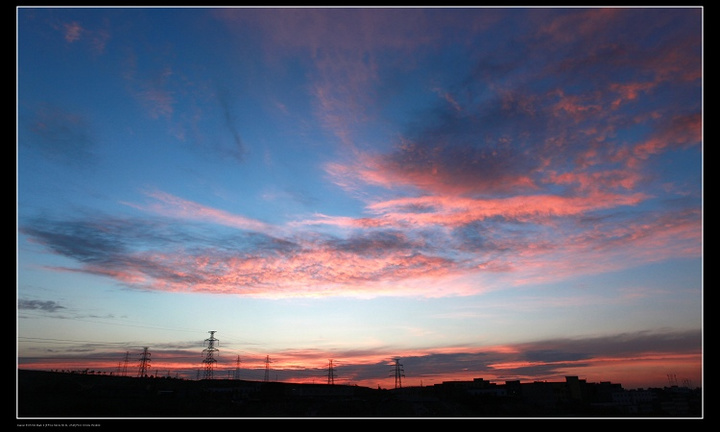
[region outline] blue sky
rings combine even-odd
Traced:
[[[215,374],[223,377],[239,365],[242,379],[263,379],[266,358],[271,357],[274,380],[323,382],[332,358],[339,383],[392,387],[391,358],[402,358],[408,385],[429,385],[453,379],[560,380],[571,374],[591,382],[612,381],[631,388],[666,385],[668,374],[698,386],[702,383],[703,187],[703,8],[35,8],[17,9],[17,351],[19,368],[89,369],[110,373],[129,354],[133,371],[144,346],[152,352],[153,373],[196,378],[210,330],[219,341]]]

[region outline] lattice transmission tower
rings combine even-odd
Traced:
[[[239,380],[240,378],[240,366],[241,360],[240,362],[240,357],[238,354],[236,362],[236,367],[235,369],[233,378],[236,380]]]
[[[394,361],[395,363],[394,368],[395,384],[395,389],[402,388],[402,378],[405,377],[403,365],[400,363],[400,359],[395,357]]]
[[[211,336],[205,340],[207,347],[203,351],[205,358],[203,359],[204,369],[204,379],[213,379],[213,375],[215,363],[216,363],[215,354],[219,350],[214,346],[217,341],[219,345],[219,340],[214,337],[215,331],[209,331]]]
[[[122,376],[126,376],[127,374],[127,369],[129,361],[129,352],[126,352],[125,356],[124,361],[119,363],[118,368],[118,374]]]
[[[265,371],[264,380],[265,382],[269,382],[270,378],[270,365],[271,361],[270,360],[269,355],[266,356],[265,367]]]
[[[148,347],[144,347],[140,358],[140,362],[138,376],[141,377],[145,377],[150,367],[150,357],[151,355],[148,349]]]
[[[329,360],[328,373],[328,384],[332,385],[334,384],[335,374],[335,370],[333,364],[333,360],[331,359]]]

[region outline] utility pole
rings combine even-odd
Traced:
[[[143,377],[147,375],[147,372],[150,366],[149,367],[150,359],[150,354],[148,350],[148,347],[144,347],[142,354],[141,354],[139,370],[138,376]]]
[[[404,372],[403,365],[399,363],[400,358],[396,358],[394,359],[395,363],[394,369],[395,375],[395,388],[397,389],[402,387],[402,377],[405,377]]]
[[[335,373],[333,365],[333,360],[331,359],[329,360],[328,375],[328,384],[333,385],[334,383]]]
[[[216,362],[214,355],[218,350],[214,345],[215,341],[219,343],[219,340],[214,337],[214,333],[217,331],[209,331],[210,335],[210,338],[206,339],[207,347],[202,352],[206,355],[203,361],[205,368],[204,379],[213,379],[214,366]]]

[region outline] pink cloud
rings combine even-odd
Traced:
[[[377,214],[373,219],[357,219],[324,217],[304,222],[359,228],[373,225],[403,229],[446,228],[450,229],[499,216],[529,223],[536,227],[544,225],[556,231],[556,235],[546,238],[542,236],[497,240],[499,248],[508,252],[500,255],[489,251],[476,250],[470,261],[474,263],[474,271],[468,267],[456,270],[465,275],[495,273],[508,275],[510,285],[550,282],[581,274],[596,274],[606,271],[614,271],[633,265],[656,262],[675,257],[696,257],[700,255],[701,231],[698,214],[680,212],[618,225],[607,226],[601,222],[589,230],[558,227],[558,218],[570,217],[581,218],[590,212],[641,203],[647,197],[641,194],[619,195],[593,193],[585,197],[571,198],[548,196],[522,197],[494,200],[477,200],[440,197],[408,198],[375,203],[367,207]],[[491,229],[487,227],[484,236],[489,240],[495,238]]]
[[[597,228],[594,232],[582,234],[587,239],[593,239],[596,246],[592,248],[604,252],[611,250],[625,249],[632,252],[638,258],[645,260],[661,260],[672,256],[691,257],[699,256],[701,252],[702,237],[701,216],[699,210],[694,210],[659,214],[654,217],[621,225],[617,225],[612,229]]]
[[[278,49],[307,49],[314,55],[323,50],[361,52],[373,49],[409,49],[435,41],[430,19],[422,9],[384,9],[370,8],[350,9],[336,8],[332,9],[320,8],[286,9],[220,9],[215,12],[214,16],[232,28],[238,25],[245,25],[260,28],[265,36],[269,48]]]
[[[621,9],[613,8],[591,8],[587,9],[581,9],[557,16],[546,21],[540,28],[537,33],[538,36],[548,36],[552,38],[555,43],[569,43],[579,39],[585,39],[604,32],[616,19],[621,14]],[[541,13],[538,18],[545,16]]]
[[[105,51],[105,47],[110,37],[109,31],[103,29],[91,30],[87,28],[75,21],[69,23],[65,23],[56,27],[61,31],[66,42],[72,44],[83,41],[89,44],[90,50],[95,54],[101,54]]]
[[[64,27],[65,32],[64,34],[65,40],[70,43],[75,42],[80,39],[81,35],[84,31],[82,27],[76,22],[71,22],[73,23],[65,24]]]
[[[500,246],[514,252],[507,255],[496,255],[488,261],[479,250],[473,259],[478,271],[508,273],[517,284],[544,282],[561,279],[578,274],[595,274],[605,271],[613,271],[632,265],[659,261],[674,257],[695,257],[700,255],[701,230],[698,214],[678,212],[650,219],[607,227],[601,223],[589,231],[567,231],[553,238],[519,239],[520,243],[514,244],[513,240],[502,240]],[[489,200],[478,200],[443,197],[408,198],[379,202],[367,207],[376,214],[371,225],[366,219],[357,219],[324,217],[304,222],[308,224],[336,224],[340,226],[366,227],[372,225],[407,229],[438,228],[454,228],[473,222],[499,216],[529,223],[562,229],[556,226],[556,219],[564,217],[581,217],[593,211],[637,204],[648,198],[642,194],[620,195],[593,193],[585,197],[569,198],[548,195]],[[492,231],[487,231],[484,236],[492,239]]]
[[[576,185],[579,191],[593,191],[598,194],[605,190],[613,190],[622,189],[630,191],[634,189],[644,178],[637,170],[614,169],[612,170],[593,172],[568,172],[560,174],[549,172],[546,181],[551,184]]]
[[[136,92],[136,95],[147,109],[152,118],[169,117],[173,114],[174,108],[175,100],[171,92],[162,89],[158,87],[150,87]]]
[[[549,107],[553,112],[555,116],[560,118],[569,117],[577,123],[591,116],[596,115],[602,111],[603,107],[597,102],[598,98],[596,94],[584,95],[567,95],[561,90],[557,90],[553,96],[558,100]]]
[[[561,241],[553,242],[551,248],[543,249],[524,248],[519,257],[514,258],[518,270],[511,275],[513,284],[545,283],[581,274],[596,274],[620,270],[628,267],[667,260],[673,258],[693,258],[701,256],[702,232],[699,214],[695,212],[676,212],[642,220],[608,227],[601,223],[591,230],[564,234]]]
[[[559,217],[583,214],[590,211],[638,204],[648,197],[644,194],[638,193],[627,195],[594,193],[586,196],[570,197],[542,194],[493,199],[475,199],[444,196],[429,196],[417,198],[405,198],[378,202],[368,206],[369,210],[382,216],[383,220],[399,225],[414,224],[422,225],[455,226],[499,216],[522,221],[542,221],[549,217]],[[411,208],[432,209],[432,211],[412,212]]]
[[[388,282],[417,279],[430,280],[444,277],[452,272],[452,264],[441,258],[405,253],[388,253],[368,257],[335,249],[321,248],[308,248],[290,255],[266,256],[243,256],[229,257],[225,255],[213,256],[211,250],[201,256],[146,254],[142,262],[151,263],[166,270],[163,277],[150,282],[149,287],[165,291],[186,291],[268,297],[319,296],[335,295],[371,297],[385,293],[401,294],[402,290],[383,284]]]
[[[615,83],[610,85],[610,90],[619,94],[619,98],[613,101],[611,105],[612,109],[617,109],[621,104],[637,100],[641,93],[646,93],[653,89],[657,86],[657,83],[649,82],[637,82],[633,83]]]
[[[494,274],[512,277],[512,285],[545,282],[579,274],[591,274],[679,256],[698,256],[701,235],[698,216],[691,213],[668,214],[657,218],[605,226],[601,219],[588,230],[559,224],[566,218],[578,220],[593,212],[637,205],[649,197],[641,193],[615,194],[603,192],[589,186],[594,179],[590,176],[561,175],[554,179],[559,182],[587,182],[585,194],[571,197],[543,194],[491,199],[460,198],[455,196],[431,196],[400,198],[374,202],[367,205],[367,217],[317,215],[313,218],[293,222],[284,227],[277,227],[184,200],[162,192],[148,194],[157,202],[140,208],[170,217],[218,224],[275,236],[294,232],[289,239],[293,247],[269,250],[240,250],[232,252],[207,247],[192,251],[139,252],[127,258],[126,263],[136,263],[117,270],[93,270],[88,267],[86,271],[110,271],[117,280],[139,282],[151,289],[233,294],[268,297],[342,295],[368,297],[380,295],[471,295],[490,287],[484,283],[471,284],[472,279]],[[424,230],[444,230],[446,236],[454,230],[487,220],[482,233],[486,245],[465,256],[461,238],[446,237],[456,254],[451,260],[438,250],[440,245],[420,234]],[[335,239],[312,235],[305,236],[296,229],[323,225],[336,227],[348,232],[363,230],[358,238]],[[506,221],[521,222],[539,234],[508,237],[498,236],[491,221],[498,217]],[[445,285],[446,291],[439,293],[434,287]],[[396,234],[379,234],[389,229]],[[548,228],[557,233],[549,237]]]
[[[701,36],[700,38],[701,30],[699,27],[697,36],[693,35],[683,39],[675,40],[663,47],[662,55],[650,58],[643,64],[648,70],[653,72],[659,81],[672,81],[687,82],[698,81],[702,79],[702,61],[700,44]]]
[[[248,218],[205,206],[194,202],[188,201],[164,192],[156,191],[147,193],[148,196],[155,199],[156,201],[147,205],[126,204],[139,209],[156,213],[165,216],[190,220],[209,222],[240,229],[244,229],[261,232],[277,232],[275,227],[258,220]]]
[[[411,50],[416,47],[433,43],[435,27],[431,26],[422,10],[366,9],[281,9],[270,10],[242,10],[230,9],[217,11],[214,16],[232,28],[250,26],[261,30],[268,63],[277,61],[276,56],[299,54],[310,60],[315,68],[310,76],[312,92],[316,101],[316,115],[323,126],[336,135],[347,148],[351,149],[356,145],[352,137],[357,126],[373,115],[366,108],[373,97],[373,90],[377,77],[377,66],[376,53]]]
[[[384,156],[374,156],[366,154],[355,154],[355,162],[346,165],[338,163],[327,164],[325,168],[335,183],[349,190],[354,190],[361,183],[393,190],[408,188],[440,194],[462,195],[468,193],[486,191],[531,190],[537,187],[530,174],[522,174],[501,172],[499,167],[492,168],[496,171],[493,176],[479,168],[474,171],[467,167],[461,172],[459,168],[450,166],[445,162],[428,154],[422,154],[419,161],[412,163],[390,159]],[[407,158],[421,150],[407,148]],[[505,157],[493,154],[488,157],[501,159]],[[483,160],[483,166],[490,165],[489,161]],[[504,164],[505,160],[499,160],[498,165]],[[409,143],[404,145],[413,146]],[[463,162],[468,163],[467,159]]]
[[[702,121],[700,113],[686,116],[676,116],[672,118],[667,122],[652,136],[648,139],[635,146],[633,150],[634,156],[640,159],[646,159],[652,155],[660,153],[669,148],[680,148],[695,145],[700,143],[702,139]]]

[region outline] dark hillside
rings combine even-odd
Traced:
[[[387,390],[345,385],[301,384],[218,379],[197,381],[168,378],[140,378],[102,375],[19,370],[18,375],[18,417],[55,419],[74,418],[297,418],[317,417],[354,418],[465,417],[701,417],[701,389],[648,389],[639,403],[628,403],[631,394],[618,385],[592,384],[570,379],[566,382],[510,383],[496,386],[479,379],[469,382],[449,382],[428,387],[415,387]],[[571,384],[578,386],[579,392],[568,392]]]
[[[166,378],[135,378],[115,376],[29,371],[20,370],[18,374],[18,417],[68,418],[73,417],[93,418],[164,417],[295,417],[318,416],[350,417],[367,416],[393,416],[396,407],[387,403],[389,392],[354,386],[301,384],[226,380],[195,381]]]

